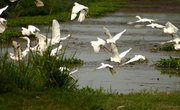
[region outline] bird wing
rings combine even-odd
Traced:
[[[166,28],[171,28],[174,32],[175,34],[178,30],[179,29],[170,22],[168,22],[165,24]]]
[[[52,44],[54,42],[59,42],[60,40],[60,34],[61,36],[60,29],[60,25],[58,21],[54,19],[52,23],[52,42],[51,40]]]
[[[123,65],[134,62],[135,61],[139,60],[140,59],[136,56],[135,56],[126,62],[121,65]]]
[[[0,16],[3,12],[4,11],[8,8],[8,5],[6,5],[6,6],[0,9]]]
[[[81,10],[79,16],[78,21],[81,22],[85,20],[85,17],[87,13],[85,10]]]
[[[132,48],[129,48],[129,49],[119,54],[120,59],[124,58],[125,57],[127,53],[129,53]]]
[[[117,41],[122,35],[126,30],[126,29],[121,32],[115,35],[113,38],[114,41]]]

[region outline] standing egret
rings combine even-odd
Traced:
[[[47,45],[46,40],[46,36],[44,36],[44,35],[39,33],[38,31],[36,34],[35,32],[35,37],[38,38],[38,45],[37,43],[38,47],[37,51],[41,52],[39,53],[41,54],[46,50],[48,46]]]
[[[97,53],[99,52],[100,48],[106,44],[106,42],[102,39],[98,37],[97,40],[99,41],[92,41],[90,42],[92,47],[93,47],[94,52]]]
[[[85,20],[85,17],[88,11],[88,7],[87,7],[76,2],[75,2],[73,7],[72,10],[71,16],[71,20],[73,20],[78,16],[76,15],[80,12],[79,16],[78,21],[81,22]]]
[[[147,59],[142,55],[135,55],[135,56],[126,62],[121,65],[123,65],[131,63],[142,59],[143,60]]]

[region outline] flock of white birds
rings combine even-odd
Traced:
[[[71,37],[71,34],[69,34],[65,37],[61,37],[60,26],[59,22],[58,21],[54,19],[52,22],[52,33],[51,38],[47,38],[46,36],[41,33],[40,29],[35,26],[29,24],[27,28],[23,27],[21,32],[23,37],[19,37],[26,40],[27,41],[27,45],[26,49],[22,51],[21,48],[20,43],[13,41],[12,46],[13,44],[14,49],[14,53],[9,53],[10,58],[14,60],[21,60],[28,55],[29,51],[31,51],[36,52],[43,56],[43,52],[50,46],[56,47],[51,50],[51,51],[50,55],[53,56],[57,55],[61,50],[63,46],[61,42]],[[107,37],[106,41],[98,37],[96,41],[92,41],[90,42],[92,47],[93,47],[94,52],[97,53],[102,49],[103,49],[111,54],[110,58],[110,62],[114,62],[118,64],[118,66],[122,66],[136,61],[142,60],[146,60],[146,57],[142,55],[134,55],[134,57],[125,62],[122,62],[122,59],[133,49],[131,48],[130,48],[123,52],[119,53],[117,46],[117,42],[126,31],[126,29],[125,29],[121,32],[118,33],[114,36],[112,36],[108,29],[104,26],[103,28]],[[178,50],[180,49],[180,37],[176,34],[178,30],[179,29],[170,22],[168,22],[164,25],[158,24],[156,20],[145,18],[141,18],[139,15],[135,17],[139,20],[132,22],[127,23],[129,24],[146,23],[146,25],[144,26],[155,28],[162,29],[165,34],[169,34],[173,36],[171,41],[163,42],[161,44],[169,43],[170,42],[174,42],[174,47],[177,51]],[[75,2],[73,7],[72,8],[71,16],[71,20],[75,20],[77,18],[78,22],[82,22],[84,21],[89,9],[85,6]],[[113,75],[115,73],[113,69],[114,69],[113,65],[107,64],[106,62],[106,64],[102,62],[100,66],[95,69],[109,68],[109,69]],[[0,18],[0,33],[2,33],[5,31],[7,22],[5,18]],[[31,35],[36,37],[38,41],[38,43],[33,47],[30,46],[31,42],[29,38]],[[35,0],[36,6],[40,7],[44,6],[43,2],[39,0]],[[6,7],[0,9],[0,14],[8,8],[8,6],[4,6]],[[62,71],[65,69],[67,70],[66,67],[60,67],[59,70]],[[78,70],[74,70],[76,71],[70,72],[70,75],[75,72]],[[12,2],[18,1],[16,0],[9,0]],[[77,17],[78,15],[79,15],[78,19]]]

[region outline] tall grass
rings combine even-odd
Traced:
[[[0,58],[0,92],[4,92],[22,90],[44,90],[49,88],[70,89],[76,89],[76,84],[77,80],[75,80],[71,77],[69,75],[69,71],[66,70],[62,71],[59,70],[59,67],[66,67],[70,69],[70,70],[83,63],[83,61],[79,59],[74,58],[74,55],[70,58],[66,58],[65,55],[65,51],[59,55],[55,56],[50,56],[50,51],[51,49],[46,50],[43,55],[41,55],[34,53],[30,53],[26,60],[25,59],[21,61],[13,61],[9,58],[7,52],[5,55],[1,55]]]

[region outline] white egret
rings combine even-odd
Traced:
[[[167,34],[173,34],[177,33],[178,29],[176,26],[174,26],[171,22],[167,22],[165,25],[164,29],[163,27],[163,32]]]
[[[142,55],[135,55],[135,56],[126,62],[121,65],[123,65],[131,63],[142,59],[143,60],[147,59]]]
[[[42,54],[47,48],[48,47],[46,41],[46,36],[44,36],[44,35],[39,33],[38,31],[36,34],[35,32],[35,37],[38,38],[38,45],[37,43],[38,47],[37,51],[38,51]]]
[[[62,47],[61,43],[59,46],[53,49],[52,49],[50,54],[51,56],[55,56],[62,48]]]
[[[85,20],[85,17],[88,11],[88,7],[87,7],[76,2],[75,2],[73,7],[72,10],[71,16],[71,20],[73,20],[78,16],[76,15],[80,12],[79,16],[78,21],[81,22]]]
[[[90,42],[92,47],[93,47],[94,52],[97,53],[99,52],[100,48],[106,44],[106,42],[102,39],[98,37],[97,40],[98,41],[92,41]]]
[[[108,44],[109,43],[116,43],[116,42],[122,35],[126,30],[125,28],[123,31],[117,34],[112,38],[113,37],[110,37],[106,40]]]
[[[115,71],[113,66],[109,64],[106,64],[102,62],[101,64],[102,65],[98,67],[95,69],[99,69],[108,68],[112,75],[116,73],[116,71]]]
[[[19,0],[17,0],[8,0],[11,2],[15,2]]]
[[[6,5],[6,6],[0,9],[0,16],[8,7],[8,5]]]
[[[21,30],[22,35],[28,35],[26,36],[35,35],[36,32],[40,32],[40,29],[35,26],[31,25],[28,25],[28,28],[26,28],[22,27],[22,32]]]
[[[176,50],[180,50],[180,44],[174,44],[174,49]]]
[[[44,3],[40,0],[35,0],[35,5],[38,7],[43,7],[44,5]]]
[[[147,22],[151,23],[157,20],[145,18],[141,18],[140,16],[136,16],[137,19],[138,17],[138,20],[134,22],[139,23],[143,23]]]
[[[161,29],[165,27],[164,25],[159,24],[155,23],[152,23],[145,26],[155,28],[157,28]]]
[[[2,18],[0,18],[0,33],[3,33],[5,30],[7,26],[7,22],[6,19]]]
[[[68,72],[68,74],[72,79],[76,80],[74,76],[72,75],[78,71],[78,69],[72,71],[71,72],[69,68],[65,67],[59,67],[59,70],[62,72]]]
[[[51,39],[47,39],[47,43],[52,45],[57,44],[61,41],[65,40],[70,37],[71,37],[71,34],[69,34],[65,37],[61,37],[60,25],[58,21],[55,19],[53,19],[52,24],[52,34]]]

